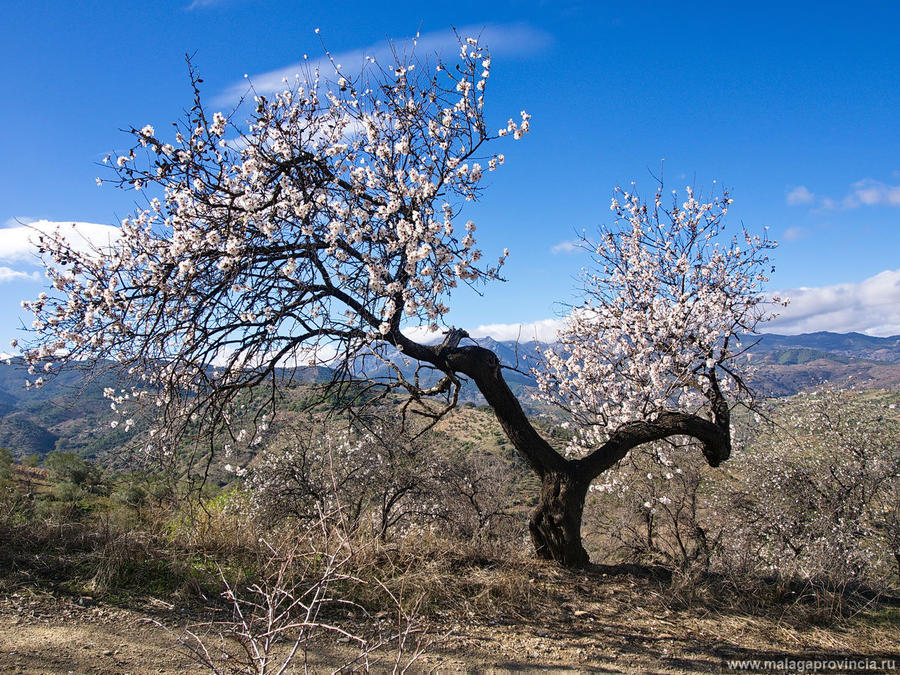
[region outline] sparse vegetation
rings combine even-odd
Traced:
[[[587,509],[586,542],[597,564],[578,574],[533,560],[525,543],[530,473],[501,443],[491,413],[465,406],[415,444],[395,435],[305,448],[304,471],[291,477],[278,462],[302,449],[273,443],[249,465],[248,474],[223,487],[209,486],[201,503],[162,489],[158,478],[134,471],[120,474],[64,452],[48,457],[46,469],[16,465],[10,452],[0,453],[0,482],[3,488],[2,592],[7,596],[39,592],[122,608],[157,607],[151,617],[194,650],[206,645],[211,665],[251,671],[261,635],[280,635],[260,651],[274,664],[296,640],[311,664],[317,658],[382,668],[396,663],[398,640],[405,640],[402,659],[454,658],[453,645],[469,644],[467,658],[493,663],[467,639],[508,640],[528,629],[560,637],[561,659],[601,659],[578,635],[631,621],[640,635],[670,635],[671,653],[633,652],[637,663],[667,663],[677,672],[677,658],[720,659],[719,642],[682,642],[711,615],[724,631],[740,630],[745,637],[732,648],[763,651],[777,624],[781,641],[797,639],[795,631],[819,631],[803,638],[806,647],[823,653],[837,645],[881,655],[900,630],[894,610],[899,586],[887,519],[895,474],[862,472],[858,494],[880,499],[867,505],[873,521],[854,520],[845,542],[840,554],[865,555],[865,563],[846,568],[825,557],[818,527],[839,513],[822,508],[798,510],[776,498],[804,499],[797,482],[759,490],[763,467],[775,451],[780,467],[827,461],[827,433],[819,434],[816,446],[804,444],[795,422],[823,430],[821,414],[831,411],[837,431],[852,420],[866,451],[890,460],[895,420],[889,394],[825,394],[780,403],[771,417],[780,425],[754,424],[724,480],[699,461],[668,466],[665,448],[635,454],[616,471],[629,473],[629,490],[593,492]],[[269,624],[263,609],[270,603],[287,603],[307,617],[309,591],[323,578],[331,592],[305,624]],[[787,557],[774,523],[820,548]],[[807,476],[809,494],[825,495],[833,473],[828,469]],[[410,476],[431,498],[398,499],[385,511]],[[834,491],[835,503],[855,510],[861,502]],[[406,453],[404,463],[378,461],[384,452]],[[763,520],[747,516],[764,503],[769,511]],[[310,428],[310,442],[327,434],[320,425]],[[314,561],[331,559],[335,566],[322,568]],[[271,483],[272,472],[288,482]],[[236,619],[235,607],[251,613]]]

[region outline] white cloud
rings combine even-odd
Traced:
[[[827,197],[822,197],[819,201],[821,209],[827,211],[839,209],[854,209],[869,206],[879,206],[900,207],[900,185],[892,185],[874,179],[866,178],[852,184],[849,192],[840,200]]]
[[[809,235],[805,227],[798,226],[792,226],[785,230],[781,238],[787,241],[795,241],[804,238]]]
[[[900,334],[900,270],[886,270],[857,284],[847,283],[813,288],[805,287],[784,290],[778,293],[781,297],[789,297],[791,301],[778,318],[764,327],[767,332],[794,334],[821,331],[844,332],[859,332],[877,336],[887,336]]]
[[[565,253],[574,253],[580,249],[579,242],[574,240],[566,240],[558,243],[551,248],[551,252],[554,254]]]
[[[43,277],[39,272],[35,271],[29,273],[17,270],[4,266],[0,266],[0,283],[19,281],[41,281]]]
[[[0,228],[0,260],[7,262],[25,262],[33,264],[39,264],[36,242],[39,235],[61,232],[77,251],[86,252],[107,247],[114,243],[120,235],[119,227],[85,222],[37,220],[24,225],[18,224]]]
[[[461,37],[479,37],[481,43],[487,45],[495,56],[529,53],[546,46],[553,40],[550,34],[522,23],[473,25],[456,29]],[[258,94],[267,94],[284,89],[284,78],[292,83],[297,75],[313,71],[318,67],[327,80],[333,75],[333,68],[328,58],[323,55],[266,72],[247,76]],[[353,74],[361,70],[368,55],[385,64],[393,60],[392,51],[396,47],[401,54],[410,50],[412,45],[412,37],[391,42],[383,41],[364,48],[332,55],[334,62],[342,67],[342,72]],[[424,58],[458,49],[458,41],[450,29],[423,34],[417,38],[415,52]],[[215,105],[235,105],[248,91],[248,81],[244,79],[232,85],[214,99]]]
[[[813,202],[815,195],[805,186],[801,185],[788,192],[786,196],[786,201],[788,205],[803,205]]]
[[[900,185],[893,186],[873,179],[864,179],[853,184],[851,193],[845,197],[842,203],[845,208],[857,208],[861,206],[900,206]]]
[[[412,340],[425,344],[433,344],[441,341],[445,332],[444,328],[437,331],[433,331],[426,325],[421,326],[409,326],[402,329],[403,334]]]
[[[469,333],[473,337],[491,337],[498,341],[513,340],[524,342],[535,340],[543,342],[552,342],[556,340],[559,332],[565,325],[565,319],[545,319],[529,323],[493,324],[480,325]]]

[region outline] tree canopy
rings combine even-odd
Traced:
[[[476,38],[463,38],[456,64],[434,63],[398,52],[389,66],[371,60],[353,76],[332,61],[333,78],[312,71],[270,98],[259,94],[246,127],[220,112],[207,114],[194,76],[194,103],[169,140],[149,125],[131,130],[135,147],[111,160],[116,185],[145,194],[147,203],[121,222],[121,236],[107,248],[84,252],[59,235],[44,235],[40,242],[55,290],[30,303],[37,339],[23,352],[34,368],[53,373],[59,363],[108,357],[142,383],[129,391],[107,391],[114,407],[135,399],[153,399],[155,418],[145,447],[150,455],[166,458],[187,429],[209,438],[212,452],[234,442],[249,442],[271,422],[280,370],[284,365],[328,365],[343,381],[355,377],[354,364],[388,346],[439,375],[435,378],[406,377],[398,367],[388,389],[403,392],[427,414],[437,417],[454,406],[463,377],[475,382],[516,449],[544,483],[541,498],[530,525],[537,553],[573,566],[588,562],[580,540],[581,512],[589,483],[639,444],[674,436],[698,438],[708,462],[715,466],[730,454],[730,409],[749,398],[741,338],[769,316],[760,295],[772,242],[746,233],[727,240],[723,218],[731,201],[726,191],[702,201],[689,188],[684,202],[658,191],[649,206],[631,189],[617,192],[610,205],[616,221],[583,245],[593,254],[594,267],[584,275],[585,303],[571,312],[558,345],[546,351],[546,367],[537,372],[543,395],[568,411],[577,430],[567,459],[537,433],[506,383],[496,354],[466,341],[466,331],[449,327],[440,345],[419,342],[410,328],[442,328],[454,288],[497,280],[509,251],[486,257],[476,244],[476,224],[463,215],[465,203],[478,198],[484,176],[504,164],[504,156],[486,147],[506,135],[518,140],[530,131],[530,118],[524,111],[497,131],[487,128],[485,101],[491,57]]]

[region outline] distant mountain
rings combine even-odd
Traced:
[[[758,369],[758,378],[755,387],[761,394],[771,396],[785,396],[826,384],[859,388],[900,388],[900,336],[876,337],[855,333],[842,334],[826,332],[790,336],[775,334],[764,334],[745,338],[745,344],[753,344],[751,352]],[[517,344],[513,341],[498,342],[489,337],[474,341],[496,352],[504,365],[511,366],[518,362],[520,369],[526,371],[541,364],[539,347],[547,348],[553,345],[530,342]],[[536,384],[532,377],[509,371],[506,375],[510,382],[526,388]],[[479,399],[477,392],[469,392],[474,399]]]
[[[900,336],[881,338],[855,333],[844,334],[820,332],[792,336],[769,334],[744,337],[744,343],[752,346],[750,350],[758,367],[758,377],[754,387],[759,393],[769,396],[786,396],[827,383],[839,386],[870,388],[891,388],[900,386]],[[489,336],[471,341],[495,352],[507,370],[504,376],[518,395],[537,385],[530,373],[531,368],[541,366],[540,348],[548,348],[554,345],[534,342],[497,341]],[[392,366],[371,356],[358,362],[358,374],[375,379],[391,378],[397,367],[407,379],[414,377],[417,365],[393,350],[382,355]],[[484,401],[473,384],[468,383],[461,393],[462,400]],[[441,374],[425,368],[419,371],[420,382],[427,384],[435,382]]]
[[[515,391],[515,385],[535,386],[536,382],[529,371],[540,364],[539,348],[543,345],[534,341],[518,344],[514,341],[497,341],[490,337],[463,340],[462,345],[474,343],[491,350],[499,357],[501,363],[506,369],[504,377]],[[392,348],[385,348],[379,356],[369,355],[358,358],[353,368],[354,376],[376,380],[388,380],[394,377],[398,368],[407,380],[416,377],[418,371],[419,382],[426,386],[433,384],[443,375],[429,366],[422,366]],[[464,400],[478,399],[480,396],[474,386],[465,387],[463,394]]]
[[[97,372],[95,380],[89,382],[88,374],[78,370],[69,370],[52,379],[42,388],[26,390],[24,384],[27,376],[20,360],[10,365],[0,365],[0,446],[8,447],[18,456],[64,449],[90,456],[99,456],[116,449],[127,438],[122,431],[110,428],[111,414],[108,401],[102,397],[103,386],[119,386],[111,373]],[[746,343],[757,342],[750,351],[759,370],[755,389],[765,396],[784,396],[828,384],[859,388],[900,388],[900,336],[881,338],[854,333],[844,334],[821,332],[792,336],[765,334],[750,338]],[[537,413],[541,408],[532,397],[536,382],[529,372],[541,363],[540,349],[553,346],[534,342],[498,341],[487,337],[461,343],[478,344],[495,352],[506,369],[504,376],[527,410]],[[383,360],[371,356],[359,359],[354,368],[355,376],[382,379],[393,377],[396,366],[408,379],[415,376],[416,364],[394,351],[383,355]],[[327,381],[333,373],[327,367],[280,370],[279,375],[298,384]],[[483,399],[474,384],[466,382],[460,400],[482,403]],[[441,374],[423,367],[419,372],[420,382],[426,384],[436,381]]]
[[[122,432],[112,429],[109,424],[112,418],[108,400],[103,398],[102,391],[105,386],[116,386],[116,380],[110,372],[93,369],[96,379],[92,381],[86,369],[71,368],[48,380],[44,387],[25,389],[25,380],[35,378],[28,375],[22,360],[15,360],[9,365],[0,365],[0,446],[7,447],[17,456],[22,457],[32,454],[42,455],[54,450],[71,450],[91,457],[111,449],[125,438]]]
[[[763,334],[751,351],[759,368],[757,388],[763,394],[777,396],[789,395],[827,384],[833,386],[876,389],[895,388],[900,387],[900,336],[876,337],[855,333],[842,334],[826,332],[790,336],[775,334]]]
[[[900,336],[884,337],[875,337],[857,333],[849,333],[843,334],[826,332],[813,333],[789,336],[776,334],[763,334],[753,352],[766,353],[793,348],[803,348],[817,350],[834,355],[846,356],[851,358],[892,363],[900,363]]]

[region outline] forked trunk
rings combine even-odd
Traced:
[[[543,478],[539,502],[531,516],[529,527],[532,541],[538,556],[544,559],[553,560],[567,567],[578,568],[586,566],[589,562],[589,557],[581,542],[581,532],[582,515],[587,491],[590,481],[584,481],[570,474],[553,472],[546,474]]]
[[[469,334],[453,328],[439,345],[422,345],[407,338],[397,329],[390,337],[394,345],[406,356],[433,365],[446,374],[444,389],[460,386],[452,374],[462,374],[471,377],[493,410],[501,426],[518,452],[543,482],[539,502],[531,516],[529,530],[538,556],[572,568],[585,567],[590,561],[581,541],[580,531],[585,498],[591,481],[626,456],[629,451],[639,445],[676,435],[692,436],[702,442],[702,452],[711,466],[716,466],[729,457],[731,448],[730,429],[730,410],[718,387],[714,371],[708,373],[712,389],[710,399],[713,421],[694,414],[669,411],[660,413],[651,421],[636,421],[621,425],[606,442],[582,459],[568,460],[558,453],[533,427],[503,377],[499,358],[491,350],[475,345],[459,346],[459,342]]]

